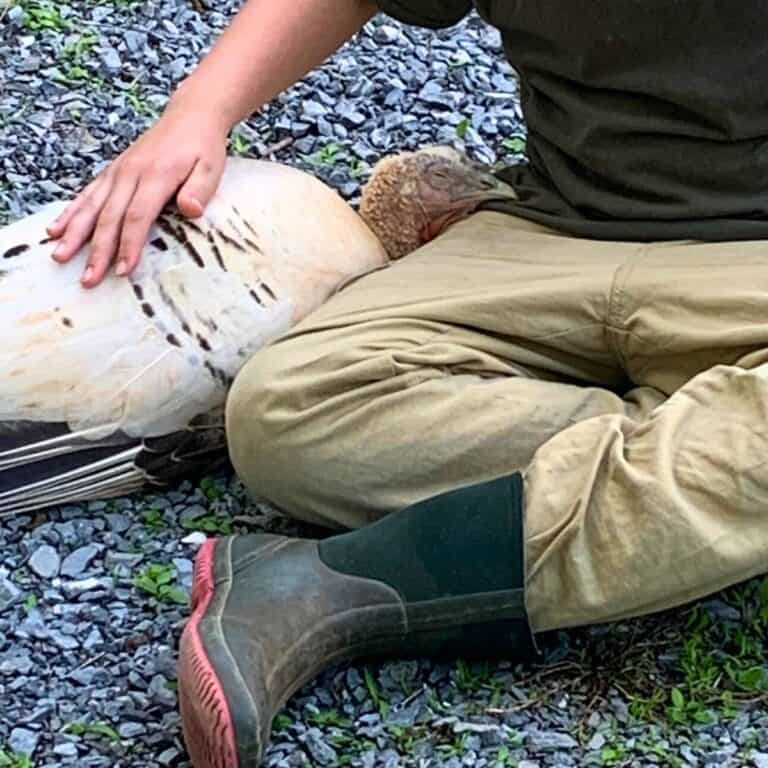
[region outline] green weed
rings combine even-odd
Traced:
[[[34,593],[29,593],[25,599],[23,604],[26,612],[29,613],[37,607],[38,603],[38,599]]]
[[[57,6],[53,3],[40,2],[37,0],[27,0],[18,4],[24,12],[23,23],[26,28],[32,31],[38,31],[47,29],[62,32],[67,31],[71,29],[71,23],[67,20],[63,18]]]
[[[349,172],[351,177],[356,179],[361,178],[369,174],[371,170],[371,166],[358,158],[353,158],[348,161]]]
[[[403,756],[413,754],[415,745],[427,736],[427,730],[422,726],[408,727],[400,725],[387,725],[386,728],[395,745],[396,750]]]
[[[325,709],[309,715],[308,720],[319,727],[325,727],[332,726],[342,728],[348,728],[352,726],[352,722],[346,718],[336,709]]]
[[[452,742],[437,745],[435,749],[447,758],[456,757],[460,757],[467,751],[466,744],[468,737],[468,733],[464,733],[460,734],[457,734]]]
[[[101,722],[93,723],[86,723],[74,721],[65,725],[63,729],[64,733],[80,736],[102,738],[115,743],[120,742],[120,737],[116,730],[106,723]]]
[[[470,123],[469,119],[465,117],[457,124],[455,129],[457,137],[461,139],[465,137],[470,126]]]
[[[0,768],[33,768],[33,764],[29,756],[23,753],[10,753],[0,748]]]
[[[382,698],[375,678],[370,669],[367,666],[364,670],[364,678],[367,690],[372,699],[377,710],[378,710],[382,717],[384,717],[388,714],[390,707],[389,703]]]
[[[232,533],[232,523],[230,519],[216,515],[209,515],[185,521],[181,524],[185,529],[210,533],[217,533],[223,535],[228,535]]]
[[[273,733],[278,733],[287,730],[295,722],[288,714],[280,713],[273,719],[272,729]]]
[[[98,43],[100,38],[95,34],[90,32],[84,32],[77,38],[68,42],[63,49],[60,63],[62,76],[58,79],[65,83],[87,84],[92,87],[97,88],[103,87],[104,81],[89,64],[89,59]]]
[[[208,500],[212,502],[220,499],[223,495],[223,493],[211,477],[205,477],[200,480],[199,487],[200,489]]]
[[[515,768],[517,761],[513,759],[513,758],[508,747],[502,746],[495,755],[496,766],[503,768]]]
[[[600,766],[615,766],[621,763],[627,758],[628,754],[626,747],[622,744],[605,745],[600,753]]]
[[[125,91],[127,100],[137,115],[142,115],[152,117],[157,115],[156,111],[148,102],[142,88],[136,83],[134,83]]]
[[[169,603],[188,604],[187,594],[176,584],[177,574],[174,566],[158,563],[150,563],[134,580],[134,587],[154,597],[158,602]]]
[[[322,167],[332,167],[340,160],[341,148],[336,144],[332,142],[327,144],[317,151],[309,155],[303,156],[303,159],[311,165]]]
[[[491,685],[492,671],[487,661],[481,664],[469,665],[464,660],[458,659],[456,666],[456,684],[459,689],[464,692],[477,692],[483,688]]]
[[[738,606],[742,616],[741,621],[723,621],[715,618],[701,605],[696,605],[688,612],[688,621],[680,630],[679,653],[676,670],[672,671],[671,684],[657,683],[655,689],[635,695],[630,694],[630,713],[639,720],[653,722],[663,716],[669,725],[686,728],[699,724],[707,724],[736,716],[743,704],[768,703],[768,675],[764,661],[768,653],[768,579],[750,581],[726,592],[722,599],[731,605]],[[629,689],[645,687],[638,681],[630,680],[621,684]]]
[[[151,508],[151,509],[144,511],[142,515],[146,527],[155,530],[167,529],[168,525],[163,516],[162,511],[156,508]]]
[[[527,144],[525,136],[519,135],[506,138],[502,142],[502,147],[508,152],[512,154],[525,154]]]
[[[239,156],[246,156],[252,148],[252,143],[247,138],[237,131],[233,131],[229,140],[229,148],[232,154]]]

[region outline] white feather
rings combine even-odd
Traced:
[[[80,284],[84,256],[60,266],[49,258],[55,243],[44,243],[46,226],[62,206],[57,203],[0,231],[0,256],[20,243],[30,246],[26,252],[0,261],[0,325],[4,330],[0,368],[4,373],[0,393],[0,421],[21,420],[66,421],[73,431],[90,430],[92,440],[117,429],[134,436],[160,435],[180,429],[195,415],[223,402],[227,389],[205,365],[231,378],[251,355],[322,303],[345,277],[374,268],[386,260],[379,243],[347,204],[326,186],[306,174],[277,164],[231,158],[219,191],[205,213],[185,235],[206,266],[201,269],[188,251],[159,227],[152,228],[141,262],[130,281],[110,275],[98,289],[86,290]],[[161,239],[169,248],[164,251],[150,244]],[[170,225],[184,227],[183,221],[174,217]],[[138,285],[143,298],[137,298],[132,283]],[[151,307],[151,318],[142,309],[143,303]],[[182,346],[168,344],[171,334]],[[175,314],[162,294],[176,306]]]

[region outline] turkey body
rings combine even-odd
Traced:
[[[149,233],[140,264],[127,279],[109,275],[97,289],[85,290],[80,284],[84,255],[60,266],[49,258],[55,244],[47,238],[45,228],[66,205],[57,202],[0,230],[0,323],[4,333],[0,354],[0,516],[72,501],[114,497],[210,468],[226,456],[223,411],[228,389],[241,366],[260,348],[279,337],[329,297],[347,279],[379,267],[388,261],[383,247],[355,211],[324,183],[296,169],[265,161],[229,158],[217,193],[201,218],[188,220],[167,209]]]

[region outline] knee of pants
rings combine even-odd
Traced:
[[[306,522],[331,528],[350,527],[350,522],[335,513],[335,506],[319,503],[315,466],[320,460],[312,445],[316,429],[311,415],[302,411],[303,384],[292,355],[279,346],[263,348],[239,372],[230,390],[226,405],[226,429],[229,454],[234,469],[252,497],[270,502],[292,517]]]

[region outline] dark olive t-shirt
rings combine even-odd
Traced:
[[[407,23],[437,28],[455,24],[473,8],[501,31],[506,55],[520,77],[523,110],[528,132],[528,163],[501,170],[500,175],[514,184],[520,196],[520,204],[494,203],[486,207],[506,210],[573,233],[591,237],[630,240],[693,239],[716,240],[768,238],[768,0],[461,0],[378,0],[383,11]]]

